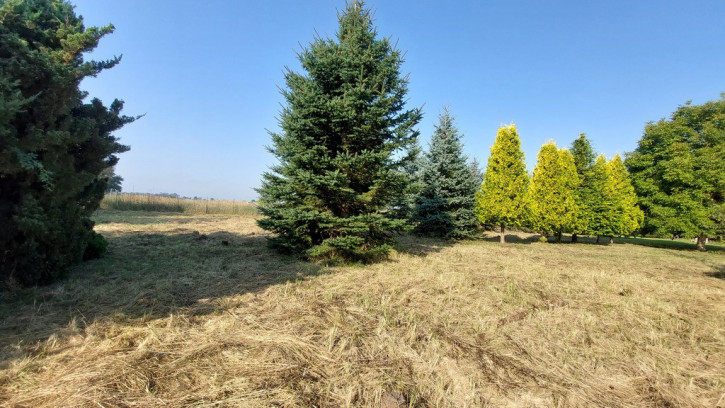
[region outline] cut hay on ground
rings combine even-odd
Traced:
[[[360,407],[725,407],[725,254],[653,248],[637,245],[543,244],[533,237],[502,246],[493,239],[452,243],[401,236],[391,261],[374,265],[329,268],[278,255],[265,246],[265,234],[255,226],[252,216],[155,215],[102,211],[96,228],[111,241],[108,257],[72,269],[67,280],[48,287],[3,293],[0,332],[0,406],[17,407]]]

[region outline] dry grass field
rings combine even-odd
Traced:
[[[536,236],[509,237],[514,242],[501,247],[495,238],[455,243],[401,236],[396,251],[387,262],[364,266],[328,267],[281,256],[266,247],[265,233],[256,227],[253,215],[201,215],[100,211],[96,227],[110,242],[107,257],[72,268],[65,280],[51,286],[0,293],[0,407],[564,407],[725,407],[725,249],[714,246],[709,253],[644,246],[642,241],[611,245],[539,243]]]
[[[101,203],[101,209],[106,210],[133,211],[170,212],[189,214],[243,215],[253,215],[256,211],[255,204],[241,201],[198,199],[178,198],[147,194],[127,193],[110,193],[105,195]]]

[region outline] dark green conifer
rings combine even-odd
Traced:
[[[435,129],[421,174],[423,188],[416,201],[414,220],[417,224],[416,231],[421,234],[446,238],[458,239],[472,236],[479,224],[474,213],[475,203],[475,194],[479,187],[480,181],[476,173],[468,162],[467,157],[463,154],[461,136],[453,123],[454,119],[447,108],[439,118],[439,123]]]
[[[615,201],[614,183],[609,166],[604,155],[599,155],[589,173],[589,181],[583,190],[584,195],[587,197],[588,209],[587,213],[589,234],[597,235],[597,243],[599,241],[600,236],[612,236],[618,234],[618,229],[617,225],[619,221],[618,213],[619,207]]]
[[[285,76],[287,86],[283,93],[287,102],[280,116],[281,131],[273,134],[270,150],[280,162],[263,176],[259,208],[264,217],[258,222],[261,227],[276,234],[272,241],[280,249],[295,252],[304,252],[308,258],[357,260],[373,259],[388,254],[391,232],[404,228],[406,221],[392,217],[391,206],[404,190],[408,179],[402,167],[413,158],[407,151],[418,135],[414,128],[422,116],[419,109],[405,110],[408,80],[399,73],[403,55],[385,39],[379,39],[373,25],[371,13],[361,1],[350,1],[340,16],[336,39],[318,38],[298,55],[305,74],[288,71]]]
[[[577,139],[573,142],[570,151],[573,157],[574,162],[580,181],[580,185],[578,189],[578,201],[582,218],[582,222],[578,230],[573,231],[571,238],[572,242],[577,242],[577,237],[579,233],[586,233],[588,228],[587,223],[589,217],[587,213],[590,206],[589,199],[583,192],[589,182],[589,173],[594,163],[596,156],[589,140],[584,133],[581,133]]]
[[[116,100],[107,108],[98,98],[85,103],[86,94],[78,89],[81,81],[117,64],[120,58],[104,61],[84,61],[83,54],[94,49],[103,36],[113,31],[113,26],[84,28],[82,17],[75,16],[72,5],[64,1],[37,0],[0,2],[0,249],[0,278],[16,280],[26,285],[47,283],[60,275],[67,266],[98,253],[103,246],[103,238],[93,234],[91,214],[97,209],[109,179],[100,176],[102,171],[116,164],[116,154],[128,150],[111,133],[134,119],[121,115],[123,102]]]

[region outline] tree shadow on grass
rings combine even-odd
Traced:
[[[219,313],[243,303],[241,295],[258,293],[273,285],[306,279],[330,270],[315,264],[302,261],[295,257],[282,255],[269,248],[266,241],[267,234],[256,232],[241,234],[222,231],[204,235],[195,231],[177,229],[160,233],[128,232],[116,231],[106,235],[110,245],[105,257],[72,267],[64,279],[48,286],[0,292],[0,369],[6,368],[13,361],[32,353],[33,345],[53,337],[82,333],[95,322],[125,325],[181,314],[191,318]]]
[[[452,246],[456,241],[418,235],[413,233],[409,233],[407,234],[400,234],[395,237],[394,249],[399,252],[411,255],[411,256],[424,257],[431,253],[437,253],[448,247]]]
[[[541,235],[537,234],[521,233],[513,232],[505,235],[505,243],[518,244],[530,244],[534,243],[539,242]],[[500,232],[489,232],[481,239],[487,242],[498,243],[500,242]]]
[[[578,236],[578,240],[575,244],[598,245],[605,246],[610,245],[625,244],[629,244],[654,248],[669,249],[685,251],[697,251],[696,244],[688,240],[672,240],[664,238],[650,238],[628,237],[614,237],[614,242],[610,244],[608,236],[601,236],[598,243],[596,236]],[[718,243],[714,244],[706,245],[707,251],[716,252],[725,252],[725,246]],[[569,235],[562,237],[562,243],[572,243]],[[550,236],[549,242],[555,242]]]
[[[678,239],[680,240],[674,240],[663,238],[628,238],[615,238],[615,243],[624,243],[649,247],[687,251],[697,251],[697,246],[693,241]],[[715,244],[711,243],[706,245],[707,252],[715,252],[720,253],[725,252],[725,247],[720,244]]]
[[[725,265],[721,265],[719,266],[714,268],[714,270],[715,271],[706,273],[707,276],[711,277],[725,280]]]

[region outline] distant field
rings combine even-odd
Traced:
[[[161,212],[174,212],[188,214],[224,214],[228,215],[243,214],[252,214],[256,213],[256,204],[242,201],[174,198],[147,194],[135,194],[119,193],[117,194],[107,194],[101,203],[101,209],[109,210],[132,211]]]
[[[609,245],[541,243],[536,235],[512,234],[508,245],[499,246],[497,237],[453,243],[401,235],[390,261],[368,266],[330,267],[306,263],[274,252],[265,246],[266,233],[255,225],[255,212],[231,215],[102,210],[96,216],[96,229],[110,241],[107,257],[72,268],[66,280],[47,287],[0,293],[0,406],[19,407],[487,407],[725,407],[725,250],[714,244],[706,254],[694,251],[694,244],[640,239]]]

